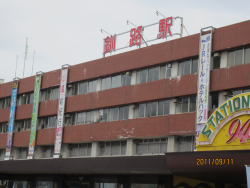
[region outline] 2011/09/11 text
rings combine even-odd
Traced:
[[[201,159],[197,159],[197,165],[233,165],[233,159],[220,159],[222,158],[218,159],[219,158],[213,159],[205,159],[199,158]]]

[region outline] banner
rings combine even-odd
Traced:
[[[247,183],[247,187],[250,188],[250,166],[247,166],[246,164],[246,169]]]
[[[34,154],[35,141],[36,137],[36,130],[37,120],[39,104],[39,97],[40,93],[41,79],[42,75],[37,75],[35,78],[34,98],[33,105],[32,114],[31,129],[30,134],[30,138],[28,154],[28,159],[32,159]]]
[[[17,94],[18,85],[18,81],[14,81],[13,83],[12,90],[11,102],[10,111],[9,121],[7,137],[7,143],[5,156],[4,160],[9,160],[11,156],[12,139],[13,133],[13,127],[15,115],[16,102]]]
[[[57,115],[57,123],[56,134],[55,143],[54,154],[53,158],[59,158],[61,150],[62,134],[63,130],[64,118],[65,98],[67,88],[67,84],[68,68],[63,68],[61,74],[60,88],[58,112]]]
[[[198,85],[196,111],[196,141],[204,126],[207,121],[208,117],[209,103],[209,93],[210,73],[210,66],[212,38],[212,33],[208,33],[210,34],[201,35],[200,38],[199,60],[199,62]]]

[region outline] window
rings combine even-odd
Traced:
[[[214,109],[218,108],[219,100],[218,102],[219,97],[219,93],[212,93],[210,94],[209,103],[209,109],[212,110],[210,109]]]
[[[0,123],[0,134],[3,133],[7,133],[8,131],[8,123]]]
[[[88,82],[82,82],[80,83],[79,84],[79,92],[77,92],[75,93],[82,94],[86,94],[88,91]],[[76,84],[78,85],[77,82]]]
[[[39,118],[39,127],[42,129],[51,128],[55,128],[56,126],[57,121],[56,116],[52,116],[48,117],[43,117]]]
[[[168,65],[164,65],[160,67],[160,79],[169,78],[171,77],[172,65],[173,64],[166,64]]]
[[[193,97],[188,97],[180,98],[178,103],[176,103],[176,113],[180,113],[193,112],[196,110],[196,96],[191,96]]]
[[[150,117],[164,115],[168,115],[170,110],[170,100],[165,100],[163,101],[156,101],[147,103],[143,103],[139,104],[139,108],[134,110],[136,111],[135,112],[134,117],[137,118],[146,117]]]
[[[178,76],[189,74],[197,73],[198,71],[198,59],[190,59],[192,60],[187,60],[179,63],[178,72]]]
[[[120,107],[119,110],[119,120],[124,120],[128,119],[129,113],[129,106],[124,106],[126,107]]]
[[[179,141],[178,148],[179,152],[193,151],[194,147],[194,136],[186,136],[184,137],[179,137],[178,140]]]
[[[212,57],[211,60],[212,60],[211,65],[211,70],[214,69],[219,69],[220,67],[220,57]]]
[[[54,150],[54,146],[42,146],[42,153],[41,158],[53,158]]]
[[[16,104],[19,105],[23,105],[33,103],[34,99],[34,93],[25,93],[27,94],[22,94],[17,96],[17,100]]]
[[[0,160],[4,160],[5,154],[5,149],[0,149]]]
[[[232,91],[232,95],[228,96],[226,96],[226,100],[230,99],[230,98],[243,93],[247,93],[250,92],[250,88],[246,88],[244,89],[234,90]]]
[[[125,141],[113,141],[111,142],[100,142],[99,145],[101,149],[101,156],[105,156],[122,155],[126,155],[126,148],[127,142]]]
[[[91,153],[92,143],[84,143],[80,144],[69,144],[68,146],[70,150],[70,157],[74,157],[87,156],[91,156]]]
[[[45,89],[41,91],[41,101],[54,100],[59,98],[59,87],[55,87],[57,88],[51,88]]]
[[[122,74],[109,77],[103,78],[102,81],[102,85],[101,89],[104,90],[112,88],[115,88],[123,86],[131,85],[131,73],[129,72]]]
[[[147,139],[135,140],[136,144],[137,142],[136,153],[137,155],[150,154],[156,154],[163,153],[167,152],[167,143],[168,139],[166,138],[158,138],[154,139]]]
[[[109,113],[109,121],[117,121],[119,116],[118,117],[119,109],[120,108],[116,107],[114,108],[110,108]]]
[[[228,67],[234,66],[236,65],[245,64],[243,63],[247,64],[250,63],[250,47],[245,48],[239,49],[238,49],[231,51],[228,52]]]
[[[158,66],[156,67],[148,68],[137,71],[137,75],[136,82],[138,84],[151,81],[159,80],[160,76],[160,67]]]
[[[91,80],[93,81],[88,81],[80,82],[72,84],[73,86],[71,90],[71,95],[75,95],[84,94],[92,92],[95,92],[97,89],[97,80]]]
[[[11,97],[8,97],[0,99],[0,109],[7,108],[9,108],[11,103]]]
[[[87,112],[84,112],[76,113],[76,125],[84,124],[88,124],[91,123],[92,120],[95,116],[95,111],[91,111]]]
[[[27,159],[28,149],[29,148],[23,147],[19,148],[18,149],[18,159]]]
[[[31,119],[26,120],[16,121],[15,120],[14,127],[16,132],[25,131],[29,131],[31,126]]]

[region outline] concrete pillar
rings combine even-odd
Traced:
[[[173,62],[172,64],[172,68],[171,77],[177,77],[178,75],[178,62]]]
[[[134,107],[133,109],[134,105],[129,105],[129,119],[133,119],[134,117]]]
[[[96,91],[100,91],[101,89],[101,83],[102,79],[100,78],[98,78],[97,81],[97,86]]]
[[[221,91],[223,92],[219,92],[219,96],[218,99],[219,97],[218,102],[218,106],[219,106],[225,102],[226,101],[226,97],[222,94],[225,92]]]
[[[96,157],[100,155],[100,148],[98,144],[98,142],[92,142],[91,155],[91,157]]]
[[[136,75],[137,71],[132,71],[131,80],[131,85],[135,85],[136,83]]]
[[[167,152],[178,152],[178,144],[177,140],[178,136],[168,136],[168,141]]]
[[[170,102],[170,112],[168,113],[173,114],[177,113],[176,112],[176,103],[173,102],[173,98]]]
[[[126,152],[126,156],[132,156],[136,154],[136,145],[133,141],[133,139],[127,139],[127,145]]]
[[[220,59],[221,57],[220,62],[220,68],[224,68],[227,67],[227,66],[228,52],[226,51],[222,52],[221,51],[221,55]]]

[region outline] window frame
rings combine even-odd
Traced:
[[[179,62],[178,63],[178,67],[177,76],[181,76],[190,74],[194,74],[198,73],[199,69],[199,57],[196,58],[186,59]],[[188,74],[183,74],[179,75],[180,65],[182,63],[187,62],[188,61],[192,62],[190,64],[190,68],[189,66],[190,70]],[[198,60],[197,67],[197,72],[193,73],[192,72],[193,66],[193,62],[194,60]]]

